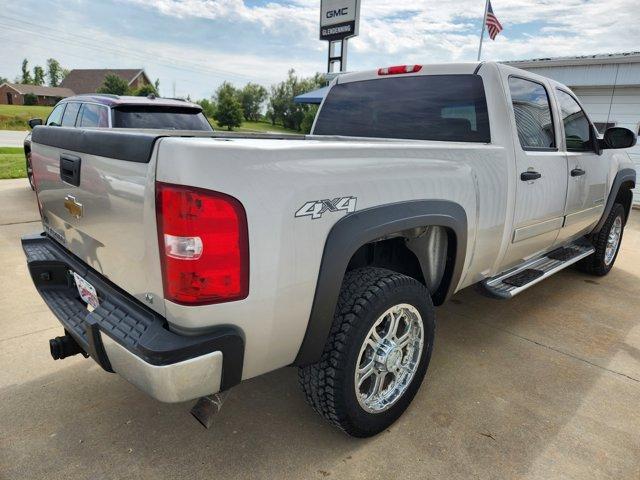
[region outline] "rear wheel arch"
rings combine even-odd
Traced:
[[[632,190],[636,184],[636,171],[630,168],[626,168],[621,170],[617,173],[608,196],[604,211],[599,221],[594,228],[592,233],[598,233],[603,227],[615,203],[621,203],[625,210],[625,223],[628,218],[631,208],[633,195]]]
[[[432,294],[434,305],[442,304],[453,292],[459,281],[466,254],[467,234],[467,216],[463,207],[455,202],[442,200],[416,200],[390,204],[368,208],[344,217],[333,226],[326,240],[310,316],[305,335],[294,364],[305,365],[319,360],[329,333],[343,278],[350,265],[354,268],[361,265],[355,265],[351,262],[357,252],[367,245],[377,241],[402,241],[407,238],[402,234],[413,230],[431,226],[442,227],[447,235],[446,265],[438,288]]]

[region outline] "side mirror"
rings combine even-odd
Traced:
[[[43,120],[38,118],[35,118],[28,120],[28,124],[31,129],[35,128],[35,126],[38,126],[43,124]]]
[[[620,127],[613,127],[607,129],[604,134],[603,139],[599,140],[600,148],[603,149],[620,149],[633,147],[637,141],[637,137],[635,133],[628,129]]]

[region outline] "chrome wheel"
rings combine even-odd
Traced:
[[[355,374],[355,384],[356,396],[361,407],[371,413],[379,413],[391,407],[405,392],[411,383],[419,364],[424,344],[424,331],[422,319],[417,309],[410,304],[399,304],[390,308],[379,317],[369,331],[359,353]]]
[[[605,252],[604,261],[606,265],[610,265],[615,257],[617,251],[619,246],[622,232],[622,218],[619,216],[615,218],[608,235],[606,248]]]

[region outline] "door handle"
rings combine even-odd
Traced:
[[[542,177],[543,176],[539,173],[535,171],[527,171],[521,173],[520,178],[523,181],[531,181],[536,180]]]
[[[581,176],[585,174],[586,173],[583,169],[577,168],[573,168],[575,169],[571,170],[571,176],[574,177]]]
[[[80,186],[80,180],[81,158],[76,156],[65,154],[60,154],[60,177],[63,182],[76,186]]]

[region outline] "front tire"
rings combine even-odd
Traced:
[[[36,190],[33,175],[33,170],[31,160],[31,153],[29,152],[26,156],[26,169],[28,181],[31,188],[34,192]]]
[[[421,385],[431,357],[435,330],[434,310],[427,289],[415,279],[389,270],[368,267],[349,272],[345,275],[330,333],[320,361],[299,369],[299,380],[308,402],[321,416],[350,435],[357,437],[370,437],[386,429],[406,410]]]
[[[585,272],[597,276],[603,276],[609,273],[613,266],[617,257],[621,243],[625,222],[625,208],[620,204],[615,202],[602,228],[598,233],[594,234],[592,241],[596,252],[583,260],[578,264],[580,269]]]

